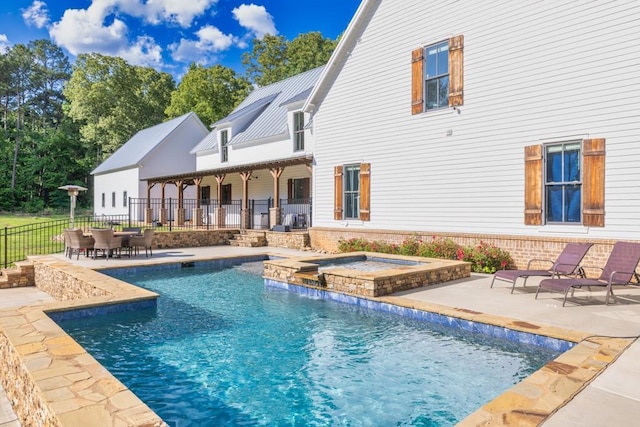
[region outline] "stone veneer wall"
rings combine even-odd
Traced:
[[[616,240],[601,240],[557,237],[544,237],[504,235],[446,233],[435,233],[404,231],[378,230],[363,230],[324,228],[311,228],[309,231],[312,249],[322,250],[334,253],[338,251],[338,240],[347,240],[353,238],[361,238],[366,240],[400,244],[407,238],[415,238],[428,241],[434,238],[449,238],[461,245],[474,245],[482,241],[496,246],[510,253],[515,263],[516,268],[525,269],[530,259],[555,259],[568,242],[588,242],[595,243],[583,260],[583,265],[600,266],[605,264]]]
[[[27,261],[18,261],[13,268],[8,268],[1,271],[2,275],[0,277],[0,289],[34,286],[35,281],[34,276],[34,268],[33,264]]]
[[[44,263],[35,263],[35,283],[36,287],[50,295],[59,301],[71,300],[95,297],[103,297],[111,294],[103,288],[96,286],[94,274],[87,277],[79,275],[72,275],[62,269],[52,268],[48,265]]]
[[[266,231],[266,238],[270,247],[277,247],[295,249],[302,249],[311,247],[309,235],[307,232],[274,232]]]
[[[154,233],[153,244],[152,248],[166,249],[190,247],[198,247],[213,246],[228,245],[230,241],[235,234],[239,234],[239,230],[235,229],[228,229],[217,230],[191,230],[164,232],[158,232]]]

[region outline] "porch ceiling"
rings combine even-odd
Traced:
[[[156,183],[182,181],[188,181],[200,177],[211,176],[234,173],[249,172],[264,169],[269,169],[299,165],[311,165],[313,160],[313,156],[302,156],[290,158],[268,161],[239,165],[220,168],[196,171],[180,174],[146,178],[141,180],[150,183]]]

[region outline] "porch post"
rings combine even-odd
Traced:
[[[201,207],[201,187],[202,177],[198,177],[194,179],[196,194],[196,206],[192,212],[192,225],[199,227],[203,225],[203,211]]]
[[[241,213],[241,229],[249,229],[251,226],[251,216],[252,214],[249,208],[248,197],[248,182],[251,176],[252,171],[245,172],[241,172],[240,175],[243,181],[243,195]]]
[[[163,181],[161,184],[161,205],[159,217],[159,222],[163,225],[167,223],[168,218],[168,214],[165,202],[165,191],[167,183]]]
[[[217,184],[217,206],[214,208],[215,226],[219,228],[224,228],[225,226],[226,212],[222,205],[222,184],[226,176],[225,174],[220,174],[215,176]]]
[[[281,225],[281,212],[279,190],[279,180],[284,170],[283,166],[278,168],[273,168],[269,170],[273,178],[274,190],[273,188],[274,202],[274,206],[270,210],[270,224],[275,225]]]
[[[153,209],[151,205],[151,190],[155,185],[155,183],[151,183],[147,180],[147,197],[145,213],[144,218],[145,223],[148,225],[152,224],[154,219],[153,216]]]
[[[184,181],[182,180],[178,180],[175,182],[178,192],[178,202],[175,213],[175,220],[177,226],[183,226],[185,222],[184,196],[184,185],[183,187]]]

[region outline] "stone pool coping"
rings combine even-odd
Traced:
[[[0,311],[0,364],[4,374],[0,380],[18,416],[23,424],[28,420],[41,425],[60,426],[90,425],[129,426],[162,426],[166,425],[151,409],[114,377],[57,325],[46,313],[76,309],[92,309],[99,306],[155,300],[156,294],[88,269],[51,257],[44,256],[30,258],[35,264],[37,286],[59,300],[51,303]],[[368,297],[372,300],[540,335],[548,336],[577,343],[574,347],[465,418],[459,425],[464,426],[489,425],[510,425],[529,426],[538,425],[569,401],[620,355],[635,340],[603,337],[591,337],[583,332],[521,321],[464,309],[417,301],[400,296]],[[74,294],[82,295],[81,299],[68,299]],[[67,286],[59,286],[65,279]]]

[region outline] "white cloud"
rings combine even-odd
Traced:
[[[11,43],[9,42],[8,37],[4,34],[0,34],[0,54],[2,54],[6,53],[9,48],[11,47]]]
[[[186,28],[190,26],[195,18],[203,14],[207,9],[216,4],[218,0],[147,0],[145,3],[140,0],[113,0],[121,11],[133,16],[143,18],[149,23],[156,25],[162,23],[176,23],[182,27]]]
[[[49,30],[50,37],[60,46],[65,48],[74,55],[87,52],[96,52],[108,54],[113,54],[127,47],[127,25],[115,17],[110,25],[105,25],[105,19],[113,10],[113,5],[107,1],[97,0],[87,9],[67,9],[59,22],[53,24]]]
[[[146,36],[139,36],[134,44],[126,47],[117,52],[117,56],[121,57],[131,64],[143,66],[157,67],[162,65],[162,48],[157,44],[153,38]]]
[[[26,24],[35,26],[37,28],[43,28],[47,26],[49,22],[49,19],[47,5],[42,1],[34,0],[32,4],[26,9],[22,9],[22,16]]]
[[[274,35],[278,34],[273,21],[273,17],[267,12],[265,6],[258,6],[254,4],[243,4],[238,7],[233,9],[232,12],[235,18],[241,26],[251,31],[256,37],[261,39],[267,34]]]
[[[193,61],[202,63],[211,62],[215,59],[215,54],[228,49],[237,41],[233,36],[222,33],[218,28],[211,26],[205,26],[196,32],[197,40],[181,39],[179,43],[171,45],[169,48],[172,52],[173,59],[177,61]]]

